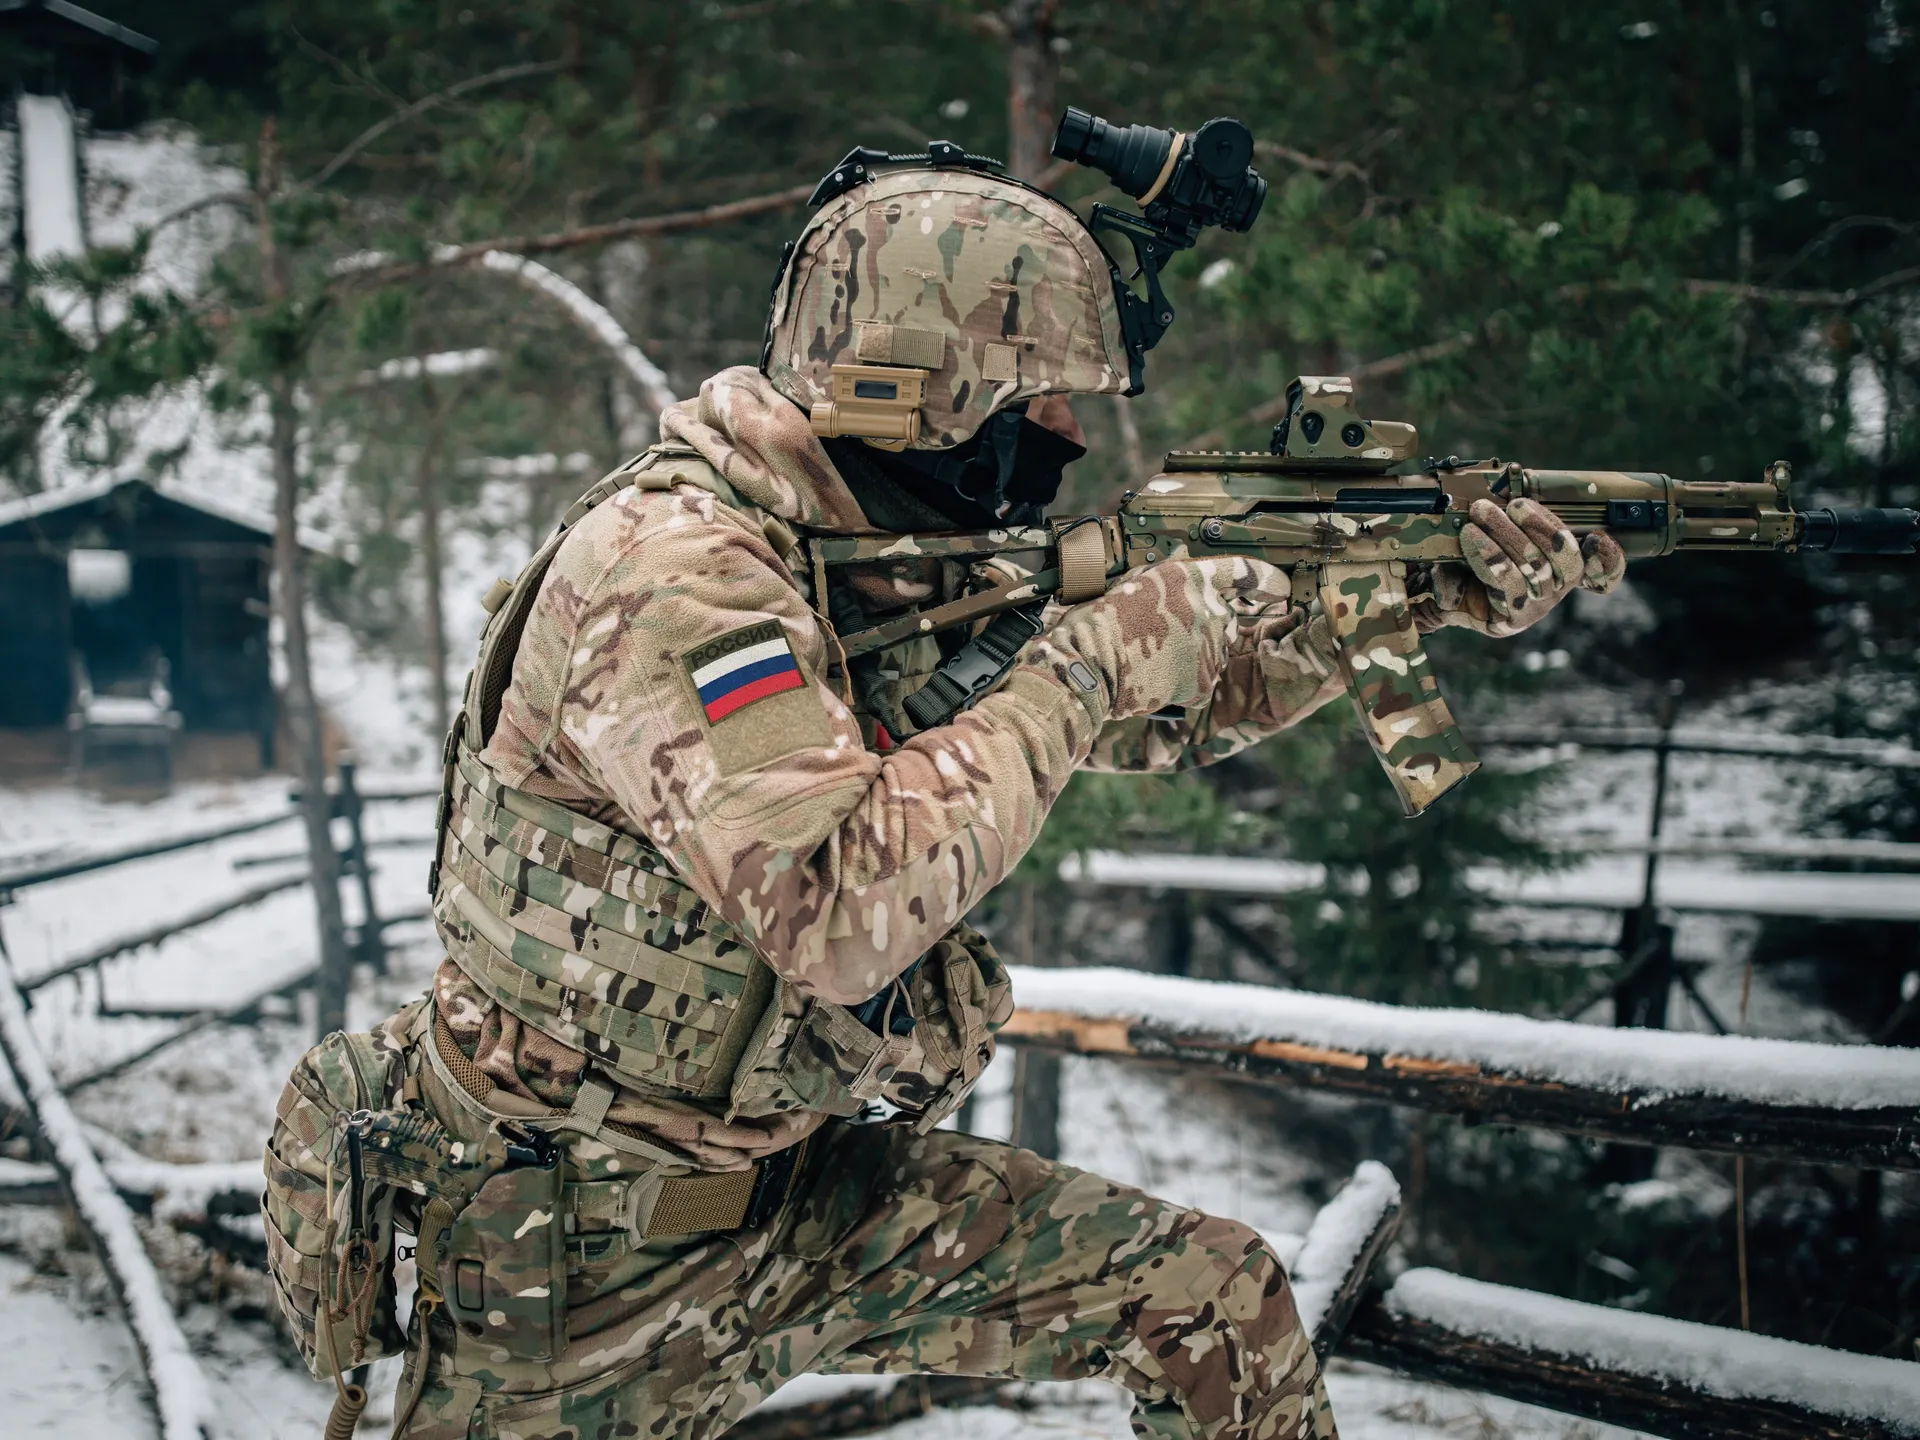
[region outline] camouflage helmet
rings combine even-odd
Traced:
[[[764,369],[775,389],[811,413],[816,434],[858,436],[886,449],[948,450],[970,438],[991,416],[1048,393],[1124,393],[1129,369],[1108,257],[1074,211],[1036,190],[994,174],[923,167],[886,171],[827,200],[801,235],[775,287]]]

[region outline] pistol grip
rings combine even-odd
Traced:
[[[1371,746],[1399,796],[1407,817],[1418,815],[1479,767],[1439,690],[1409,607],[1403,561],[1361,563],[1328,561],[1319,570],[1319,598],[1336,640],[1341,668]]]

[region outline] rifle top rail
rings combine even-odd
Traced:
[[[1666,748],[1675,753],[1719,755],[1784,760],[1833,762],[1887,769],[1920,769],[1920,750],[1877,740],[1822,736],[1727,733],[1693,728],[1677,728],[1669,732],[1654,726],[1591,727],[1587,726],[1542,727],[1519,725],[1474,726],[1470,737],[1481,744],[1526,748],[1572,745],[1584,749],[1633,751]]]

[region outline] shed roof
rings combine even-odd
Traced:
[[[96,14],[66,0],[0,0],[0,24],[0,28],[27,31],[44,43],[75,45],[110,43],[142,55],[152,55],[159,47],[154,39]]]
[[[270,515],[227,500],[173,487],[163,489],[140,477],[103,477],[9,500],[0,501],[0,532],[19,524],[92,503],[127,489],[147,490],[169,502],[199,512],[257,534],[270,544],[275,527]],[[333,553],[334,545],[328,537],[306,526],[300,526],[299,537],[303,549],[323,553]]]

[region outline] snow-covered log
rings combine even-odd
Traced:
[[[1440,1380],[1679,1440],[1883,1440],[1920,1436],[1920,1364],[1848,1353],[1738,1331],[1592,1305],[1476,1281],[1432,1269],[1414,1269],[1354,1314],[1341,1353],[1426,1379]]]
[[[1374,1266],[1397,1232],[1401,1209],[1401,1188],[1390,1170],[1377,1161],[1363,1161],[1337,1195],[1319,1210],[1289,1271],[1297,1311],[1317,1353],[1324,1358],[1336,1348],[1353,1311],[1366,1291]]]
[[[0,950],[0,1044],[81,1223],[91,1239],[133,1331],[153,1392],[163,1440],[205,1440],[213,1411],[205,1379],[178,1324],[157,1273],[141,1243],[130,1211],[118,1194],[53,1076],[32,1027],[8,958]]]
[[[1464,1117],[1632,1143],[1882,1169],[1920,1169],[1920,1067],[1905,1050],[1587,1026],[1465,1009],[1422,1009],[1255,986],[1199,981],[1123,970],[1012,968],[1018,1009],[1002,1037],[1054,1050],[1212,1068],[1262,1083],[1322,1090]]]

